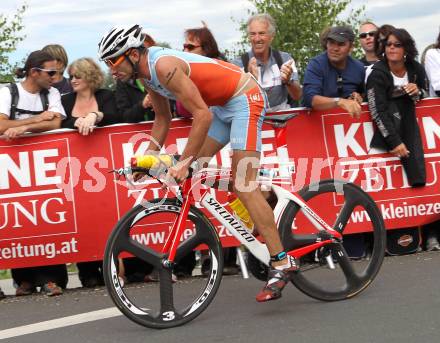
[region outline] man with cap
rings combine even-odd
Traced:
[[[363,64],[349,55],[353,49],[353,44],[355,35],[351,27],[347,26],[337,26],[330,28],[326,38],[326,51],[310,60],[304,75],[303,100],[304,106],[312,108],[316,110],[325,110],[340,107],[344,109],[353,117],[359,117],[361,111],[362,95],[364,88],[364,82],[365,72]]]

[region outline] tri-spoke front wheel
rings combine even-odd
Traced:
[[[352,297],[360,293],[370,284],[377,274],[383,262],[386,240],[384,223],[380,212],[372,198],[359,187],[350,183],[345,183],[333,180],[325,180],[317,184],[307,186],[298,193],[309,206],[314,209],[321,209],[328,213],[326,218],[324,213],[316,212],[336,230],[345,235],[353,231],[351,225],[362,226],[362,232],[366,232],[367,240],[371,255],[359,260],[350,259],[341,241],[326,246],[312,253],[301,260],[301,268],[292,279],[293,284],[304,293],[316,299],[328,301],[340,300]],[[298,232],[311,233],[315,230],[296,203],[290,202],[287,206],[280,220],[280,236],[286,249],[291,250],[295,248],[296,236]],[[335,203],[341,206],[339,214],[332,213],[324,209],[329,208],[334,208]],[[334,262],[329,264],[328,260]]]
[[[179,203],[174,199],[156,199],[142,205],[138,205],[126,214],[117,224],[108,240],[104,257],[104,276],[107,288],[112,299],[123,314],[133,321],[144,326],[154,328],[168,328],[181,325],[193,319],[205,310],[216,294],[221,281],[223,265],[222,249],[216,229],[201,211],[194,207],[191,207],[182,237],[176,253],[175,262],[177,263],[195,249],[204,250],[210,256],[211,264],[209,275],[205,277],[196,277],[174,281],[173,276],[173,267],[167,266],[163,263],[169,255],[161,253],[161,247],[168,237],[169,231],[182,209]],[[153,267],[153,273],[146,279],[150,282],[123,286],[120,281],[120,266],[125,258],[131,256],[137,257]]]

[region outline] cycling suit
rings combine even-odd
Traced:
[[[232,149],[241,150],[261,151],[261,130],[265,111],[266,99],[263,91],[257,86],[238,96],[234,94],[242,74],[241,70],[233,64],[199,55],[169,49],[158,47],[149,47],[148,52],[149,68],[151,79],[144,79],[145,84],[154,91],[167,98],[176,100],[175,96],[159,82],[155,68],[157,61],[164,56],[173,56],[184,60],[190,69],[188,75],[198,89],[202,98],[209,107],[213,115],[213,120],[207,135],[224,146],[230,141]]]

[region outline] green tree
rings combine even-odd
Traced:
[[[326,28],[330,26],[345,24],[352,26],[355,32],[365,17],[364,15],[365,7],[361,6],[360,8],[348,10],[351,0],[248,0],[254,5],[256,10],[248,10],[249,16],[258,13],[268,13],[273,17],[277,25],[275,38],[272,45],[277,49],[288,52],[293,56],[300,73],[301,80],[308,61],[312,58],[322,52],[322,48],[319,37],[320,33]],[[248,42],[246,21],[240,21],[240,30],[243,34],[240,46],[243,51]],[[358,46],[353,54],[359,56],[360,52]],[[344,11],[348,11],[346,17],[342,18],[340,17]]]
[[[9,54],[16,50],[16,45],[26,37],[20,33],[24,27],[22,24],[23,15],[28,5],[22,5],[16,12],[12,18],[9,18],[2,14],[0,14],[0,82],[9,82],[14,80],[13,71],[15,65],[12,65],[9,61]]]

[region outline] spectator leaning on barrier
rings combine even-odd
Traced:
[[[360,25],[359,32],[359,38],[360,44],[365,54],[360,60],[366,67],[373,64],[379,60],[378,56],[376,55],[375,48],[375,39],[378,28],[374,23],[370,22],[365,22]]]
[[[440,97],[440,32],[437,38],[437,41],[432,48],[427,50],[425,56],[424,61],[424,65],[428,79],[430,84],[429,89],[429,94],[432,98],[436,96]]]
[[[410,185],[414,187],[425,185],[426,179],[425,165],[423,147],[415,112],[415,103],[419,101],[423,94],[422,90],[426,89],[427,82],[425,72],[422,66],[415,60],[418,54],[414,40],[405,29],[391,29],[390,33],[386,36],[383,44],[376,44],[378,48],[377,54],[384,57],[380,61],[373,65],[371,73],[367,81],[367,94],[369,107],[372,118],[377,128],[371,142],[371,147],[385,149],[395,156],[400,158],[407,175]]]
[[[23,82],[3,87],[0,91],[0,133],[10,139],[15,138],[29,132],[42,132],[59,128],[63,117],[65,117],[65,113],[60,100],[60,94],[55,88],[51,87],[52,79],[56,72],[56,61],[48,54],[41,51],[34,51],[29,56],[26,61],[24,68],[17,69],[16,76],[20,78],[26,77]]]
[[[68,79],[64,77],[64,72],[68,64],[68,59],[67,54],[65,50],[61,45],[55,44],[44,46],[42,50],[48,53],[56,60],[56,69],[58,70],[54,77],[52,86],[57,89],[60,93],[62,95],[69,93],[73,91],[72,87]]]
[[[302,94],[302,90],[298,80],[298,73],[293,59],[288,53],[276,50],[270,47],[275,35],[276,26],[273,18],[268,14],[257,14],[248,19],[247,26],[248,34],[252,49],[232,62],[247,71],[245,72],[250,72],[261,84],[267,95],[269,103],[268,107],[268,111],[282,110],[291,107],[289,103],[289,94],[293,101],[299,100]]]
[[[101,89],[104,79],[104,75],[97,63],[90,58],[82,58],[73,62],[68,69],[69,76],[74,92],[62,96],[62,103],[65,109],[67,117],[62,123],[62,128],[77,128],[80,134],[85,135],[92,133],[95,126],[103,126],[121,122],[121,116],[116,115],[118,113],[113,92],[107,89]]]
[[[28,57],[24,67],[17,70],[17,77],[26,77],[24,81],[12,87],[3,87],[0,91],[0,132],[9,138],[14,138],[28,132],[42,132],[60,127],[61,120],[65,115],[61,102],[59,92],[51,86],[53,78],[56,72],[56,63],[52,56],[42,51],[34,51]],[[42,292],[50,296],[62,294],[62,288],[66,287],[68,279],[66,265],[60,265],[12,269],[11,272],[14,283],[17,287],[15,295],[29,295],[36,291],[37,286],[41,287]]]
[[[140,79],[123,82],[117,78],[115,91],[116,105],[119,112],[123,117],[122,121],[128,123],[136,123],[138,122],[154,120],[154,110],[153,112],[151,101]],[[144,39],[144,46],[147,48],[156,45],[156,43],[150,35],[143,33]]]
[[[313,58],[309,63],[305,72],[304,81],[304,94],[303,98],[304,106],[312,108],[316,110],[324,110],[334,108],[339,106],[344,109],[352,116],[359,116],[361,111],[362,95],[364,88],[364,81],[365,69],[361,62],[351,57],[350,54],[353,48],[353,43],[355,36],[352,29],[347,26],[337,26],[330,29],[327,35],[326,44],[327,51]]]

